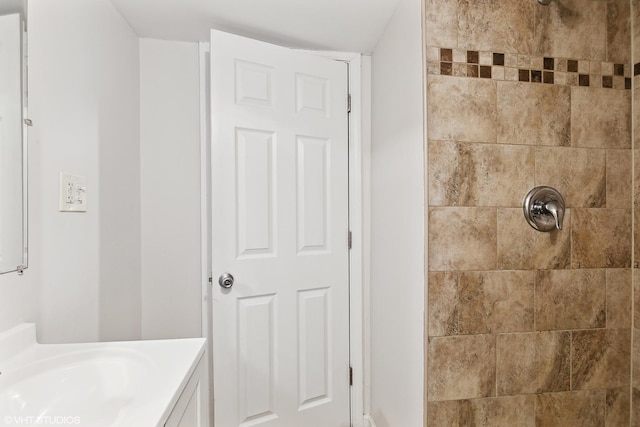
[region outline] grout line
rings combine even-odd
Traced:
[[[569,391],[574,391],[573,388],[573,331],[569,331],[570,346],[569,349],[569,368],[570,378]]]
[[[498,354],[497,356],[498,350],[498,337],[499,333],[494,334],[495,339],[494,344],[495,349],[494,358],[494,380],[495,386],[494,395],[497,399],[498,395]]]

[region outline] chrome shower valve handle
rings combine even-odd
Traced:
[[[565,203],[563,198],[558,191],[551,187],[545,186],[540,186],[532,189],[525,197],[523,205],[524,216],[531,227],[542,232],[547,232],[555,230],[562,230],[562,226],[564,217]]]

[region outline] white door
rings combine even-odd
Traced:
[[[213,304],[214,414],[216,427],[253,426],[302,427],[342,427],[350,425],[349,395],[348,156],[347,64],[308,54],[212,30],[211,39]],[[218,284],[218,277],[226,272],[234,276],[233,286],[227,289]]]

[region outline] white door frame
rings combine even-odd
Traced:
[[[370,100],[370,69],[363,64],[363,55],[355,53],[333,52],[314,52],[320,55],[347,62],[349,66],[349,92],[351,96],[351,111],[349,119],[349,225],[352,236],[352,245],[350,253],[350,360],[353,373],[353,385],[351,389],[351,417],[353,427],[364,427],[365,403],[369,400],[366,393],[369,374],[365,374],[365,357],[369,354],[365,350],[365,338],[368,342],[368,322],[365,323],[365,313],[369,305],[363,296],[368,295],[368,268],[369,253],[364,243],[369,241],[368,218],[369,212],[364,201],[368,200],[369,188],[370,135],[367,127],[369,123],[368,106],[364,99]],[[209,43],[200,42],[199,46],[200,68],[201,187],[201,255],[202,311],[202,336],[208,339],[207,350],[210,376],[209,380],[210,394],[214,399],[213,381],[211,313],[211,220],[210,169],[209,70]],[[210,399],[210,418],[213,424],[213,399]]]

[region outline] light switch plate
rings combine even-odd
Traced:
[[[59,212],[87,212],[87,199],[85,177],[73,175],[66,173],[60,172],[59,177]]]

